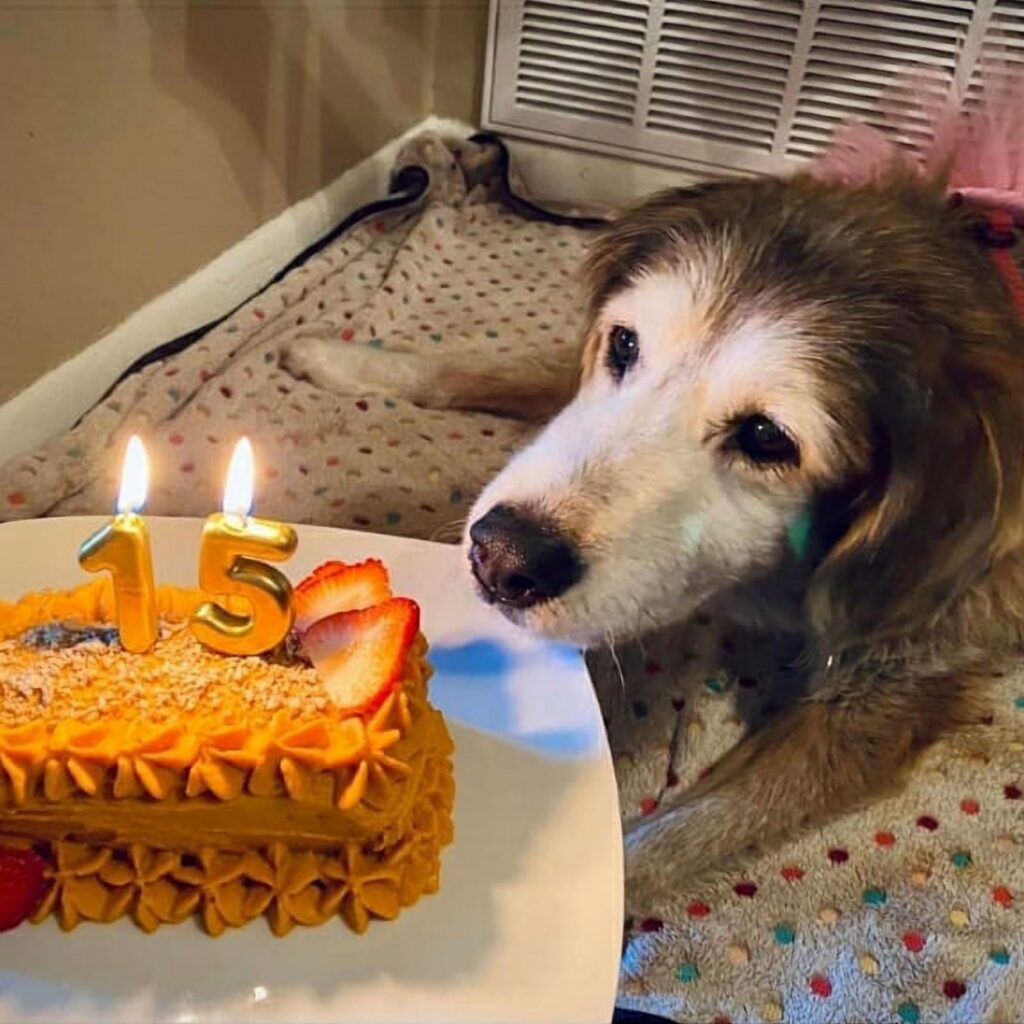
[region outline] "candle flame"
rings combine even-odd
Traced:
[[[145,449],[139,437],[133,434],[128,440],[123,461],[120,487],[116,507],[118,514],[132,512],[137,513],[141,511],[145,503],[148,489],[148,463]]]
[[[237,442],[230,461],[226,480],[222,507],[224,514],[247,517],[252,507],[254,487],[254,460],[252,446],[248,438],[244,437]]]

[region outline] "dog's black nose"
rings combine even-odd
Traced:
[[[541,520],[507,505],[496,505],[470,527],[471,546],[469,555],[473,573],[490,599],[517,608],[525,608],[565,593],[583,574],[583,565],[574,546],[554,528]]]

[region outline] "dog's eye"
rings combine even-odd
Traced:
[[[796,444],[778,424],[766,416],[758,414],[743,419],[737,426],[733,438],[733,445],[749,459],[756,464],[783,464],[796,465],[799,461],[799,451]]]
[[[635,331],[623,325],[615,325],[610,329],[607,353],[607,364],[615,380],[621,380],[630,367],[636,362],[639,354],[639,340]]]

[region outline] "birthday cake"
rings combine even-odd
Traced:
[[[358,933],[374,919],[391,919],[439,885],[440,851],[452,838],[452,745],[441,714],[428,703],[426,647],[415,603],[392,594],[384,565],[372,560],[355,566],[328,562],[295,588],[296,626],[278,648],[262,656],[228,657],[203,647],[188,626],[201,593],[172,587],[158,587],[159,637],[147,653],[129,654],[119,643],[109,577],[63,592],[37,592],[0,607],[0,929],[53,915],[63,928],[129,916],[145,931],[197,918],[211,936],[265,915],[275,935],[339,917]]]

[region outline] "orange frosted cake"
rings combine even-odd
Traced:
[[[358,933],[374,918],[390,919],[439,885],[440,849],[452,839],[452,745],[442,717],[428,702],[426,646],[414,602],[391,597],[383,565],[373,561],[356,566],[328,563],[296,588],[297,627],[283,647],[267,656],[238,658],[210,652],[192,636],[187,619],[202,595],[173,587],[158,588],[160,636],[148,654],[128,654],[117,641],[111,583],[105,578],[66,592],[39,592],[0,607],[0,928],[53,915],[64,929],[84,920],[106,922],[128,915],[145,931],[197,917],[211,936],[265,915],[275,935],[339,916]]]

